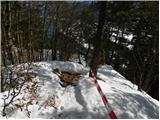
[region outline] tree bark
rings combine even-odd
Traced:
[[[9,57],[8,59],[11,61],[11,64],[14,64],[12,52],[12,49],[11,49],[13,45],[13,43],[11,35],[11,6],[10,1],[6,1],[6,9],[5,13],[6,15],[6,27],[5,25],[6,31],[6,37],[8,38],[6,38],[8,42],[7,41],[8,52],[7,50]]]
[[[88,62],[88,56],[90,51],[91,45],[91,41],[89,39],[87,51],[85,55],[85,60],[87,64]]]
[[[43,53],[44,45],[43,45],[45,41],[46,37],[46,31],[45,27],[46,23],[46,14],[48,3],[46,0],[44,5],[44,9],[43,18],[44,16],[43,21],[43,38],[40,44],[42,45],[40,45],[41,47],[40,54],[41,52],[40,56],[40,60],[43,60]]]
[[[105,22],[106,10],[106,2],[102,1],[104,2],[100,1],[102,2],[99,2],[100,6],[100,8],[98,20],[97,32],[96,33],[94,43],[94,49],[92,58],[90,66],[94,74],[97,75],[97,68],[99,64],[100,50],[101,50],[102,38],[103,27]]]
[[[53,52],[54,50],[53,56],[53,60],[57,60],[57,44],[58,30],[58,17],[59,5],[56,7],[56,15],[55,19],[56,17],[55,24],[55,33],[54,37],[55,35],[54,40],[54,49]]]

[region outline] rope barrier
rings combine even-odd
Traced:
[[[101,97],[106,109],[107,109],[109,115],[111,119],[117,119],[116,115],[112,109],[109,103],[107,98],[104,94],[100,86],[99,85],[97,80],[92,70],[90,70],[91,75],[94,79],[94,82]]]

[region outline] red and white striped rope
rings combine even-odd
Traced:
[[[104,94],[100,86],[99,85],[97,80],[92,70],[89,72],[91,72],[91,76],[94,78],[94,82],[101,97],[106,109],[107,109],[109,115],[111,119],[117,119],[116,115],[112,109],[109,103],[107,98]]]

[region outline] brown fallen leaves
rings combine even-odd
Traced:
[[[62,72],[61,76],[59,76],[61,80],[66,82],[70,85],[75,85],[79,79],[80,77],[80,75],[78,74],[73,74],[66,72]]]
[[[53,95],[50,99],[45,102],[44,106],[46,109],[47,106],[54,107],[55,107],[57,98],[59,98],[57,96]]]
[[[77,82],[80,78],[80,74],[75,74],[67,72],[59,72],[61,71],[57,69],[53,69],[53,73],[57,74],[63,83],[64,82],[65,82],[69,85],[74,85],[72,86],[76,85]]]
[[[38,83],[35,78],[35,77],[36,76],[31,73],[25,73],[27,74],[22,73],[19,69],[18,71],[16,71],[17,76],[23,76],[27,82],[27,85],[24,89],[24,91],[27,91],[25,92],[30,94],[29,95],[27,98],[24,98],[25,96],[22,97],[22,99],[19,98],[16,100],[20,102],[18,104],[14,104],[16,108],[21,110],[22,112],[23,110],[24,107],[24,111],[25,110],[28,117],[30,118],[30,113],[32,112],[28,110],[28,106],[33,104],[33,101],[36,100],[37,96],[38,98],[37,91],[37,87],[38,87],[37,83]]]

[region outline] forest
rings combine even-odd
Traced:
[[[159,1],[111,1],[107,2],[87,1],[1,1],[1,91],[4,92],[4,84],[3,80],[4,76],[4,72],[7,66],[20,64],[29,62],[52,61],[71,61],[76,58],[76,62],[85,66],[91,67],[96,75],[98,65],[106,64],[111,66],[128,80],[137,85],[139,91],[144,91],[154,98],[159,100]]]

